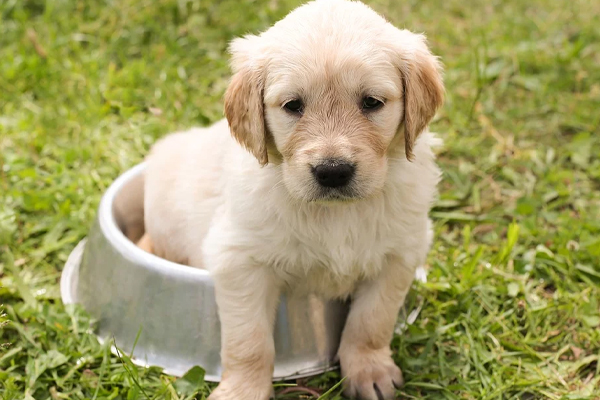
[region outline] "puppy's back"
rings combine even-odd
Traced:
[[[197,253],[196,247],[201,243],[209,227],[216,208],[220,204],[223,188],[223,159],[230,150],[232,143],[226,121],[221,121],[210,127],[203,129],[196,128],[188,131],[171,134],[157,142],[153,147],[147,159],[144,188],[144,218],[146,233],[151,241],[153,252],[157,255],[175,262],[191,264],[190,254]]]

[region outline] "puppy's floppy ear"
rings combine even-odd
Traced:
[[[438,58],[431,53],[426,44],[426,38],[422,35],[413,33],[406,30],[397,31],[401,37],[396,36],[396,45],[401,57],[400,67],[404,89],[404,119],[405,151],[407,159],[411,160],[413,156],[413,147],[416,139],[427,126],[443,102],[444,92],[444,87],[441,73],[442,68]]]
[[[239,143],[255,156],[261,165],[266,165],[268,161],[267,148],[267,137],[264,113],[263,97],[264,81],[264,67],[256,57],[260,56],[258,45],[260,38],[256,36],[250,35],[243,38],[234,39],[230,45],[230,51],[232,55],[231,64],[234,74],[225,94],[224,104],[225,108],[225,115],[228,121],[232,135]]]

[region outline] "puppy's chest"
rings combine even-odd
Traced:
[[[344,296],[353,290],[357,282],[377,276],[381,270],[387,254],[397,240],[390,232],[392,226],[389,222],[352,215],[341,216],[331,215],[316,219],[306,218],[288,226],[278,251],[276,268],[286,280],[295,286],[313,291],[327,293],[337,296]]]

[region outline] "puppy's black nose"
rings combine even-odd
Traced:
[[[352,165],[347,163],[331,162],[326,162],[312,168],[313,174],[320,185],[327,187],[339,187],[347,185],[355,174],[355,167]]]

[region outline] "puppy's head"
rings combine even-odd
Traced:
[[[325,201],[348,200],[367,197],[383,188],[386,178],[389,159],[403,152],[407,159],[412,160],[415,140],[426,127],[442,102],[444,90],[438,60],[428,50],[423,36],[397,29],[364,4],[345,0],[317,0],[298,8],[261,35],[236,39],[231,43],[233,77],[225,96],[225,112],[233,136],[264,165],[270,162],[281,165],[286,188],[294,197],[308,201]]]

